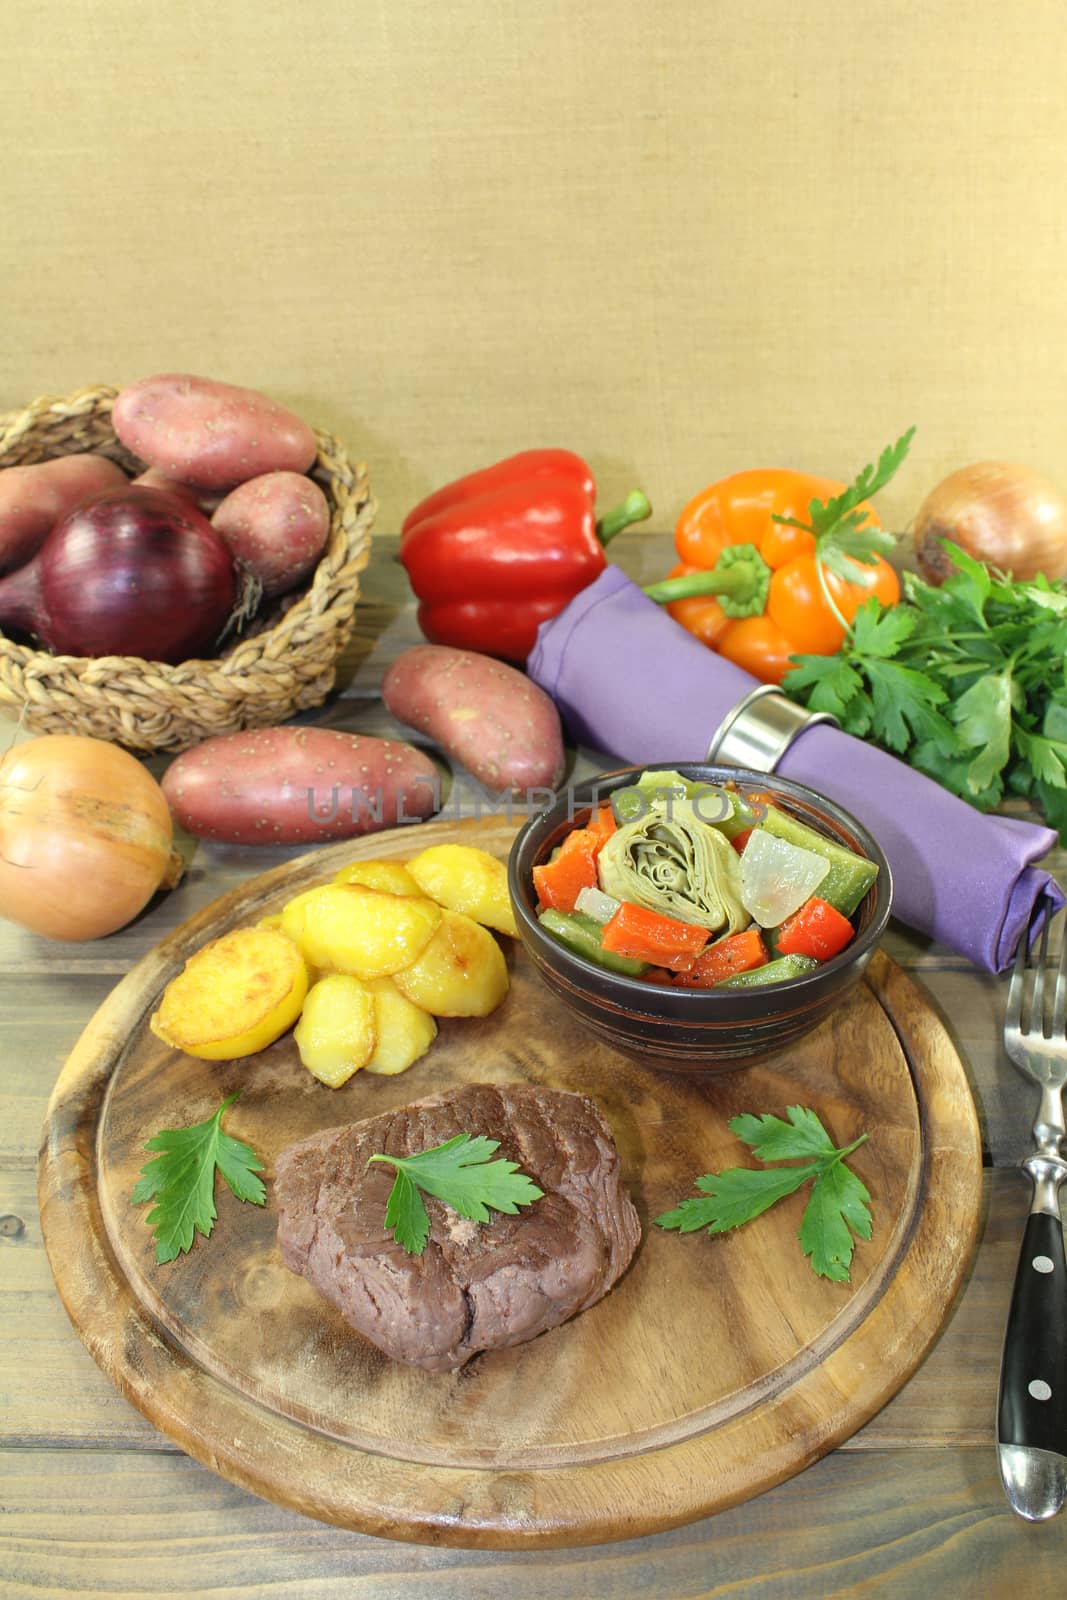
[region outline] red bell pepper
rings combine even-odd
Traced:
[[[600,805],[596,812],[591,814],[585,826],[587,830],[597,835],[601,845],[607,841],[617,829],[617,823],[611,805]]]
[[[777,948],[783,954],[803,954],[824,962],[840,952],[853,937],[854,929],[849,919],[827,902],[813,895],[790,917],[780,927],[777,937]]]
[[[769,956],[758,929],[748,929],[722,939],[706,948],[697,958],[692,968],[672,975],[672,982],[678,987],[710,988],[739,973],[753,970],[768,963]]]
[[[707,928],[677,920],[624,901],[606,924],[602,934],[602,946],[606,950],[673,970],[689,970],[710,936]]]
[[[419,602],[418,622],[427,640],[524,663],[534,645],[539,624],[558,613],[607,566],[603,547],[621,528],[650,516],[651,508],[642,492],[634,490],[621,507],[596,520],[595,481],[587,464],[570,450],[544,449],[522,452],[447,485],[427,497],[406,516],[401,532],[400,557]]]
[[[541,905],[567,913],[574,912],[577,896],[584,887],[595,888],[598,883],[597,857],[603,841],[596,833],[589,829],[574,829],[565,839],[550,861],[533,867],[533,880]]]
[[[574,829],[566,836],[550,862],[533,867],[533,879],[540,903],[555,910],[569,913],[574,911],[577,897],[583,888],[595,888],[599,885],[597,859],[600,849],[617,826],[610,805],[605,805],[592,814],[586,826]]]

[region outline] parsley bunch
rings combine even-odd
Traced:
[[[785,693],[811,709],[831,712],[846,732],[878,743],[980,810],[993,810],[1010,794],[1035,801],[1067,844],[1067,584],[1038,579],[1016,582],[976,561],[955,545],[944,545],[957,571],[938,588],[911,571],[903,574],[904,600],[886,609],[873,598],[858,612],[839,652],[833,656],[804,655],[782,684]]]
[[[762,1162],[806,1158],[804,1166],[757,1169],[737,1168],[698,1177],[694,1182],[702,1197],[686,1199],[676,1208],[654,1219],[657,1226],[685,1233],[705,1229],[712,1235],[741,1226],[811,1181],[813,1187],[802,1217],[798,1239],[816,1274],[835,1281],[848,1282],[855,1236],[871,1238],[870,1194],[858,1176],[845,1165],[845,1158],[867,1139],[866,1133],[844,1148],[836,1148],[816,1113],[806,1107],[787,1107],[788,1122],[772,1115],[738,1115],[728,1125]]]

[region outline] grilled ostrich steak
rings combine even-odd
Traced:
[[[275,1192],[279,1207],[278,1240],[284,1264],[307,1278],[358,1331],[389,1355],[433,1372],[458,1368],[480,1351],[523,1343],[603,1298],[627,1266],[641,1236],[637,1215],[620,1181],[619,1156],[610,1130],[595,1103],[580,1094],[519,1084],[475,1084],[305,1139],[282,1152],[276,1165]],[[422,1255],[408,1254],[385,1229],[384,1214],[395,1171],[380,1164],[366,1165],[372,1153],[407,1155],[439,1145],[462,1131],[500,1140],[496,1158],[512,1159],[545,1193],[514,1216],[493,1212],[489,1223],[470,1222],[436,1199],[423,1195],[432,1230]]]

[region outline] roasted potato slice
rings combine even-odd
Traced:
[[[423,896],[425,892],[408,871],[404,862],[370,860],[353,862],[340,869],[333,880],[336,884],[354,884],[401,896]]]
[[[302,954],[292,940],[276,928],[259,926],[234,930],[214,940],[190,957],[181,973],[166,986],[158,1009],[149,1020],[152,1032],[164,1042],[200,1059],[226,1060],[254,1054],[270,1045],[296,1021],[308,990],[308,973]]]
[[[506,865],[487,852],[475,847],[452,844],[429,846],[407,863],[407,870],[423,894],[447,909],[465,914],[477,922],[516,937],[517,929],[508,891]]]
[[[377,1043],[375,998],[369,987],[353,976],[342,974],[328,974],[315,983],[308,993],[294,1036],[303,1065],[317,1078],[329,1087],[339,1087],[372,1059]]]
[[[364,980],[388,975],[413,962],[428,945],[444,913],[428,898],[393,895],[356,884],[327,884],[297,896],[284,907],[283,930],[298,944],[307,961],[321,970],[348,974]]]
[[[437,1024],[431,1015],[400,992],[392,978],[384,977],[367,982],[367,987],[374,996],[377,1039],[374,1055],[365,1063],[367,1072],[385,1075],[397,1074],[407,1069],[429,1049],[437,1034]]]
[[[393,980],[401,994],[435,1016],[487,1016],[505,997],[509,984],[507,969],[502,951],[490,932],[468,916],[445,909],[441,914],[441,923],[422,953],[412,964],[393,974]]]

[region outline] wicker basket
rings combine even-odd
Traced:
[[[375,506],[369,491],[365,466],[351,467],[337,439],[316,430],[319,451],[311,473],[330,503],[331,521],[326,549],[307,586],[274,602],[274,607],[220,657],[171,665],[122,656],[87,658],[57,655],[16,644],[0,634],[0,703],[13,707],[26,728],[43,733],[78,733],[103,738],[139,752],[181,750],[213,734],[280,724],[298,711],[322,703],[334,683],[337,660],[351,632],[359,589],[358,575],[367,565]],[[90,451],[106,455],[134,474],[145,467],[117,441],[110,419],[117,388],[93,385],[66,397],[41,397],[21,412],[0,414],[0,467],[38,462],[59,455]]]

